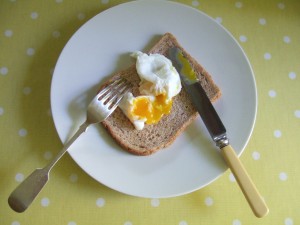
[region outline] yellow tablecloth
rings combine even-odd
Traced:
[[[249,58],[256,76],[259,103],[255,129],[248,145],[241,157],[244,164],[266,201],[270,209],[269,215],[261,219],[256,218],[251,211],[232,175],[229,170],[216,181],[202,189],[180,197],[165,199],[146,199],[128,196],[112,190],[96,182],[80,169],[67,154],[51,173],[51,180],[32,205],[25,213],[19,214],[11,210],[6,202],[11,191],[35,168],[44,166],[58,151],[62,146],[54,127],[50,111],[50,84],[54,67],[61,50],[77,29],[89,19],[104,10],[127,1],[97,0],[82,1],[58,0],[39,1],[35,0],[1,0],[0,5],[0,181],[0,225],[7,225],[81,225],[85,224],[94,225],[104,224],[135,225],[158,224],[173,225],[214,224],[242,225],[249,224],[270,224],[295,225],[300,223],[300,162],[300,138],[300,0],[271,0],[267,1],[251,0],[239,0],[207,1],[201,0],[177,1],[203,11],[227,28],[240,43]]]

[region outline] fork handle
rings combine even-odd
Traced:
[[[89,123],[86,121],[81,125],[77,131],[71,138],[64,146],[63,148],[57,155],[48,165],[41,169],[39,168],[35,170],[20,184],[17,187],[10,195],[8,199],[8,203],[13,210],[20,213],[25,211],[33,201],[42,189],[46,184],[49,179],[49,175],[50,171],[60,158],[65,154],[68,149],[72,144],[81,134],[87,130]]]
[[[63,147],[63,148],[56,156],[46,167],[49,172],[52,168],[58,161],[67,151],[69,148],[80,135],[85,132],[90,124],[86,120],[79,128],[73,136],[67,141]]]

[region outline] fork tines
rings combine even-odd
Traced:
[[[103,102],[104,105],[108,107],[108,109],[111,109],[118,106],[119,103],[123,97],[129,90],[131,86],[130,82],[127,80],[121,77],[119,77],[119,78],[113,81],[109,84],[103,89],[99,92],[98,96],[99,96],[98,100]]]

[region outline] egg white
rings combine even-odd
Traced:
[[[141,94],[148,95],[157,96],[157,95],[165,93],[168,99],[170,99],[175,96],[180,92],[181,88],[181,83],[179,75],[177,71],[173,66],[171,61],[163,55],[159,54],[152,54],[148,55],[139,51],[138,51],[131,54],[131,56],[137,59],[136,64],[136,69],[139,75],[141,80],[139,89]]]
[[[173,66],[171,61],[164,56],[160,54],[152,54],[148,55],[139,51],[137,51],[131,54],[132,57],[136,58],[136,69],[141,81],[139,85],[139,90],[142,96],[133,97],[132,93],[128,93],[122,100],[119,106],[137,130],[142,130],[147,120],[146,118],[141,118],[137,116],[133,115],[134,100],[139,97],[148,98],[152,103],[158,95],[165,94],[167,101],[171,99],[179,93],[181,89],[181,83],[179,75],[175,68]]]

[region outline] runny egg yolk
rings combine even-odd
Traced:
[[[196,74],[191,66],[184,56],[182,54],[178,53],[177,58],[178,56],[179,60],[183,65],[181,70],[181,74],[183,74],[188,81],[191,82],[197,82],[198,78],[197,78]]]
[[[156,96],[154,101],[151,101],[149,98],[145,97],[138,97],[134,99],[133,104],[132,114],[142,119],[146,119],[145,123],[149,125],[157,123],[161,118],[163,115],[168,114],[170,113],[172,106],[172,99],[167,99],[165,94],[161,94],[157,96]]]

